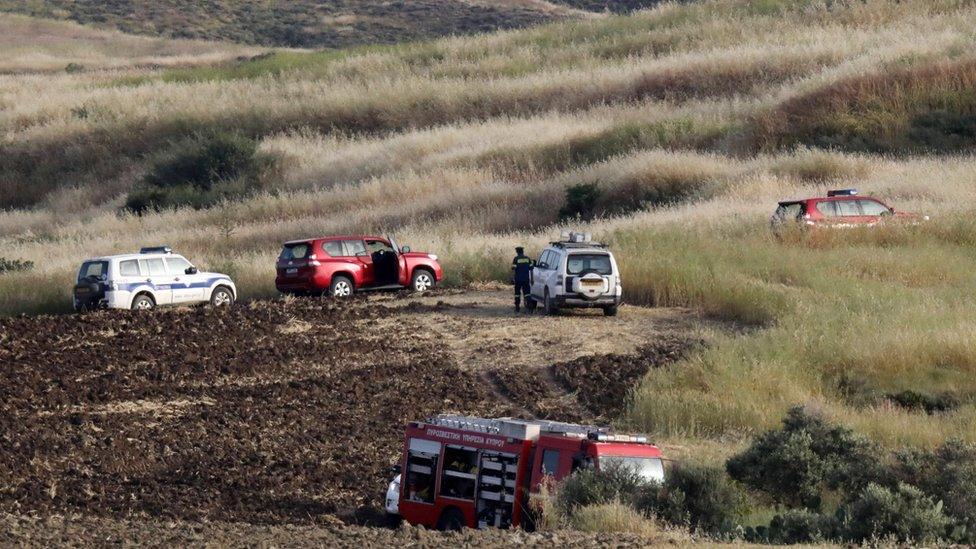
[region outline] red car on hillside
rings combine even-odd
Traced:
[[[326,294],[336,297],[346,297],[363,290],[391,290],[408,288],[414,291],[425,291],[431,289],[443,279],[443,271],[436,255],[411,251],[409,246],[399,247],[393,238],[373,236],[331,236],[290,241],[285,243],[277,262],[276,288],[281,292],[294,295],[319,295]]]
[[[826,197],[810,198],[780,202],[770,221],[772,228],[776,232],[792,223],[810,227],[839,227],[872,226],[891,219],[913,222],[929,219],[914,213],[898,211],[877,199],[866,196],[859,196],[855,189],[829,190]]]

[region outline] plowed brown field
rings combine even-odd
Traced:
[[[389,476],[385,469],[398,459],[404,422],[441,413],[536,416],[585,421],[604,415],[593,411],[611,386],[622,391],[649,367],[672,360],[685,344],[675,334],[690,326],[687,313],[624,308],[617,320],[584,314],[554,318],[511,315],[505,293],[485,292],[476,294],[450,293],[420,299],[380,296],[343,303],[314,300],[257,302],[228,310],[182,309],[143,314],[113,311],[78,316],[30,317],[0,319],[0,512],[15,517],[71,516],[118,520],[248,523],[252,525],[375,523]],[[632,354],[664,333],[669,344],[652,358]],[[618,355],[606,365],[617,373],[599,375],[600,358],[588,358],[594,351]],[[587,379],[615,379],[591,392]],[[580,359],[586,362],[580,378],[569,373]],[[618,335],[608,348],[596,342],[611,333]],[[8,518],[7,524],[30,525],[39,523]]]

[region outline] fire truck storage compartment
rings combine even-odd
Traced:
[[[481,455],[481,463],[478,470],[479,476],[479,489],[476,513],[479,528],[490,526],[501,528],[506,528],[511,525],[513,508],[516,500],[516,478],[518,470],[518,456],[513,454],[483,451]]]
[[[445,448],[443,467],[440,488],[440,496],[469,500],[474,500],[478,468],[477,449],[447,444]]]
[[[440,443],[433,441],[415,438],[411,438],[409,447],[407,465],[407,477],[405,485],[407,492],[407,499],[417,502],[428,503],[434,503],[434,495],[433,490],[438,458],[440,454]]]

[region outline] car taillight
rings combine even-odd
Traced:
[[[318,266],[322,264],[317,260],[317,255],[313,254],[308,257],[308,265],[313,266]]]

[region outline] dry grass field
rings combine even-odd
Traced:
[[[642,305],[686,307],[737,326],[733,331],[706,328],[707,349],[670,367],[652,370],[635,390],[620,423],[666,438],[718,462],[754,433],[776,425],[790,406],[803,403],[891,448],[932,447],[951,437],[976,442],[976,254],[976,25],[976,2],[969,0],[710,0],[687,4],[669,3],[630,15],[574,20],[529,29],[353,50],[257,52],[217,43],[169,42],[159,50],[122,45],[144,40],[112,34],[110,47],[66,25],[64,44],[1,50],[0,119],[0,256],[36,262],[34,270],[0,274],[0,313],[67,313],[74,268],[87,256],[130,251],[144,244],[169,244],[207,268],[232,273],[245,298],[274,298],[273,265],[281,241],[302,236],[346,232],[396,232],[399,241],[441,256],[451,287],[506,278],[512,246],[524,243],[533,255],[564,226],[579,227],[612,244],[620,261],[627,300]],[[260,155],[273,160],[257,192],[204,209],[181,208],[136,215],[122,208],[161,155],[202,132],[230,132],[256,141]],[[932,221],[916,225],[773,238],[766,223],[778,199],[817,195],[836,187],[855,187],[902,210],[926,213]],[[593,219],[561,220],[567,187],[592,183],[599,189]],[[927,396],[951,396],[954,408],[935,413],[900,407],[889,396],[910,389]],[[49,72],[72,61],[100,70]],[[0,25],[41,24],[2,15]]]

